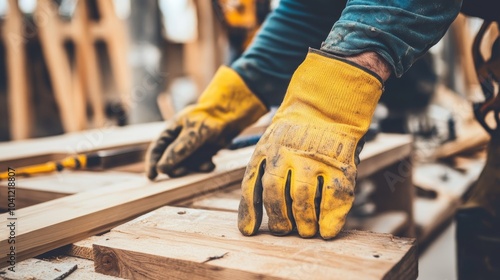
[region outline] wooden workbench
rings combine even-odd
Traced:
[[[65,211],[59,207],[84,207],[88,213],[78,219],[98,216],[93,210],[102,209],[103,213],[111,213],[121,223],[143,213],[161,206],[162,201],[167,204],[209,209],[214,207],[201,207],[209,199],[225,193],[231,193],[233,199],[238,196],[237,187],[243,173],[245,164],[242,159],[252,154],[251,150],[238,152],[242,157],[230,158],[236,152],[224,151],[220,154],[226,161],[225,167],[238,168],[228,173],[215,173],[212,187],[193,188],[182,191],[182,180],[204,180],[204,174],[192,175],[183,179],[163,179],[153,184],[146,181],[142,173],[126,172],[113,170],[102,172],[66,172],[29,178],[18,178],[18,196],[16,200],[25,203],[18,212],[24,215],[24,221],[37,220],[40,225],[39,231],[50,233],[52,226],[44,226],[44,216],[38,213],[55,208],[48,216],[65,213],[65,218],[58,222],[56,217],[52,217],[50,223],[54,226],[63,229],[65,224],[74,224],[73,230],[79,230],[78,223],[73,223],[71,215],[76,215],[77,210]],[[355,229],[373,229],[379,232],[397,233],[402,235],[413,236],[413,226],[411,174],[401,173],[401,164],[411,162],[412,141],[411,137],[402,135],[387,135],[381,134],[373,141],[366,144],[361,156],[362,163],[359,167],[358,178],[375,178],[377,183],[376,200],[377,214],[349,224]],[[146,143],[155,138],[164,127],[163,122],[120,128],[113,128],[76,133],[42,139],[37,139],[4,144],[0,144],[0,167],[4,168],[44,162],[48,160],[58,159],[71,154]],[[67,236],[62,240],[53,240],[50,247],[40,243],[34,252],[40,253],[83,238],[85,233],[74,234],[62,232]],[[88,228],[87,234],[93,234],[107,230],[119,224],[108,222],[106,226],[95,224]],[[411,243],[401,251],[404,262],[416,263],[416,258],[404,257],[408,252],[412,257],[415,244]],[[84,200],[93,194],[106,194],[99,201],[103,205],[95,206]],[[120,206],[121,197],[138,206],[132,209]],[[232,209],[219,215],[229,215],[234,217],[234,202],[225,201]],[[108,196],[117,205],[112,208],[106,205]],[[398,175],[397,180],[387,180],[388,175]],[[144,187],[150,193],[157,196],[143,195]],[[391,259],[390,263],[396,268],[401,267]],[[5,192],[0,192],[0,199],[5,200]],[[26,251],[25,257],[35,256]],[[390,265],[386,267],[385,274],[390,271]],[[115,216],[125,212],[128,216]],[[142,171],[142,167],[130,169]],[[377,275],[381,276],[385,275],[382,270]],[[170,185],[176,185],[175,189],[171,189]],[[155,198],[165,197],[161,201]],[[28,242],[35,245],[35,240]],[[118,214],[117,209],[123,209]]]
[[[360,156],[361,160],[358,170],[358,181],[367,178],[373,178],[377,186],[374,198],[376,213],[363,218],[354,217],[348,220],[348,224],[354,229],[371,230],[409,236],[413,236],[413,210],[411,206],[412,194],[411,172],[407,173],[407,167],[411,167],[412,138],[405,135],[381,134],[374,140],[367,143]],[[12,142],[0,144],[0,170],[13,167],[42,163],[51,160],[57,160],[69,155],[106,149],[148,143],[158,135],[165,126],[164,122],[159,122],[125,127],[112,127],[37,139]],[[104,172],[65,172],[29,178],[17,178],[17,209],[54,199],[119,183],[119,182],[142,181],[144,177],[142,173],[143,168],[141,164],[129,168],[121,168]],[[219,209],[231,211],[235,211],[239,200],[239,185],[237,181],[236,184],[214,194],[200,194],[192,205],[189,201],[180,202],[179,205],[207,209]],[[0,188],[0,199],[6,196],[6,188]]]

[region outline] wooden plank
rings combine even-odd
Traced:
[[[411,155],[413,148],[413,141],[412,136],[400,134],[389,134],[381,133],[373,140],[366,143],[360,155],[361,162],[358,166],[358,178],[363,178],[371,175],[378,171],[383,169],[396,162],[401,161]]]
[[[388,211],[386,212],[378,213],[371,216],[363,217],[348,217],[346,221],[345,229],[350,230],[358,230],[374,232],[381,233],[387,233],[395,235],[402,236],[405,232],[406,228],[408,227],[411,220],[408,216],[408,214],[402,211]]]
[[[165,122],[153,122],[139,125],[129,125],[125,127],[117,127],[113,126],[102,129],[92,129],[86,131],[55,136],[4,143],[0,143],[0,170],[4,170],[9,166],[14,167],[47,162],[48,160],[60,159],[65,156],[74,154],[133,145],[148,143],[157,137],[165,127]]]
[[[473,185],[479,176],[484,165],[484,159],[471,160],[464,172],[459,172],[444,164],[438,163],[430,163],[418,165],[414,168],[413,177],[414,184],[425,189],[437,191],[437,197],[434,199],[415,197],[413,204],[415,225],[418,239],[421,244],[427,243],[434,233],[453,218],[455,211],[462,203],[462,199],[465,194]]]
[[[368,142],[360,156],[361,160],[358,170],[358,180],[373,175],[378,184],[376,191],[375,200],[378,210],[385,213],[379,213],[375,216],[366,219],[351,217],[351,225],[356,225],[355,229],[370,230],[378,232],[396,233],[414,237],[413,228],[412,208],[413,189],[411,173],[412,164],[409,157],[412,151],[412,140],[410,136],[393,134],[381,134],[373,141]],[[231,190],[221,191],[201,197],[197,197],[192,201],[183,202],[178,206],[186,206],[194,208],[237,212],[241,195],[238,185]],[[388,181],[386,177],[392,175],[393,181]],[[401,231],[406,227],[406,231]]]
[[[446,158],[466,151],[480,148],[486,145],[490,139],[490,136],[484,129],[477,121],[473,121],[463,127],[462,132],[455,140],[444,144],[437,148],[434,156],[437,158]]]
[[[461,199],[471,186],[477,179],[483,168],[485,162],[484,159],[475,159],[469,164],[464,172],[461,172],[443,163],[425,163],[416,165],[413,170],[413,181],[415,185],[425,189],[434,190],[444,193],[454,198]]]
[[[57,199],[15,211],[15,217],[19,223],[16,229],[16,242],[17,260],[19,261],[80,240],[107,230],[136,216],[175,201],[213,190],[242,179],[245,168],[254,148],[251,147],[235,151],[227,151],[216,158],[218,166],[214,172],[206,174],[195,174],[181,178],[169,179],[162,178],[155,182],[150,182],[145,178],[139,182],[130,182],[115,184],[109,187],[93,190]],[[1,227],[0,232],[0,267],[6,266],[9,231],[8,227]],[[2,214],[0,218],[5,221],[13,216]]]
[[[31,101],[31,95],[28,89],[27,73],[26,66],[26,51],[25,44],[28,40],[24,37],[25,32],[23,22],[23,16],[19,8],[17,1],[13,0],[8,0],[9,12],[5,19],[3,36],[5,49],[5,58],[7,62],[8,96],[10,126],[10,135],[12,140],[17,140],[29,138],[32,132],[32,115],[33,107]]]
[[[395,211],[391,212],[387,212],[368,217],[361,218],[359,217],[348,217],[345,227],[345,230],[357,230],[381,233],[387,233],[395,235],[399,235],[404,232],[410,220],[407,216],[407,214],[401,211]],[[93,244],[109,239],[110,234],[103,234],[105,235],[92,236],[69,245],[64,251],[66,255],[92,260],[94,259]],[[265,214],[262,221],[267,224],[267,217]],[[211,210],[213,209],[200,207],[199,209]],[[235,212],[238,210],[232,210],[230,211]]]
[[[71,23],[74,25],[75,31],[72,36],[75,43],[76,51],[76,58],[78,71],[83,81],[85,81],[84,85],[85,95],[89,97],[92,110],[94,127],[103,127],[106,121],[104,99],[104,95],[101,86],[101,81],[100,77],[102,76],[101,70],[98,65],[98,58],[94,40],[91,36],[91,29],[90,31],[91,22],[88,9],[89,1],[78,1],[76,11]]]
[[[431,199],[416,197],[413,204],[415,214],[414,216],[417,237],[420,244],[427,243],[432,235],[440,226],[444,224],[452,218],[456,210],[460,204],[460,201],[456,198],[451,197],[445,193],[439,192],[436,199]]]
[[[403,233],[404,236],[413,237],[415,236],[413,219],[413,205],[414,189],[412,179],[412,171],[413,165],[411,157],[406,157],[389,165],[385,168],[378,171],[370,178],[376,186],[376,191],[371,195],[371,199],[375,205],[375,208],[378,213],[392,211],[402,211],[406,213],[410,220],[405,233]]]
[[[49,72],[51,83],[60,114],[60,118],[65,132],[72,132],[78,130],[78,121],[73,117],[74,99],[71,83],[71,70],[67,56],[63,44],[63,39],[59,30],[60,24],[55,5],[52,1],[46,0],[37,1],[36,15],[41,19],[45,19],[42,24],[37,25],[38,29],[38,34],[42,48],[43,53]],[[51,17],[49,21],[48,15]]]
[[[56,280],[64,279],[78,268],[75,263],[53,263],[46,261],[32,258],[18,263],[13,267],[14,271],[6,269],[8,268],[0,270],[0,278],[7,280],[19,280],[34,279],[32,280],[40,279],[47,280],[51,279]]]
[[[201,276],[207,279],[331,279],[417,279],[417,254],[414,239],[400,238],[391,235],[356,231],[343,231],[334,240],[324,241],[320,238],[304,239],[294,234],[280,237],[271,235],[264,224],[259,235],[251,237],[242,236],[236,226],[236,214],[232,213],[173,207],[166,206],[156,210],[115,228],[94,245],[95,268],[97,272],[125,278],[143,278],[158,279],[162,277],[169,277],[177,279],[190,279]]]
[[[81,153],[136,144],[148,143],[157,137],[165,127],[165,122],[153,122],[144,124],[131,125],[124,127],[109,127],[102,129],[94,129],[76,133],[67,134],[56,136],[5,143],[0,143],[0,170],[10,164],[33,162],[32,164],[45,162],[54,159],[53,154],[59,154],[59,158],[69,154]],[[412,150],[412,140],[411,136],[394,134],[380,134],[376,139],[365,144],[364,148],[360,155],[361,162],[358,168],[358,177],[365,177],[382,168],[409,155]]]
[[[387,233],[395,235],[399,235],[404,232],[410,220],[407,215],[407,214],[401,211],[395,211],[391,212],[387,212],[368,217],[348,217],[344,230],[357,230],[374,232],[379,233]],[[105,235],[93,236],[74,243],[68,246],[64,252],[67,255],[93,260],[94,259],[93,244],[109,239],[110,234],[103,234]],[[267,223],[267,215],[264,213],[263,224]],[[221,211],[233,212],[237,212],[237,209],[229,211],[225,210]],[[203,208],[201,207],[197,209],[213,210],[209,208]]]
[[[219,38],[220,30],[220,23],[217,21],[210,3],[203,0],[194,0],[197,9],[198,21],[198,37],[196,41],[184,44],[184,68],[186,73],[195,81],[199,93],[202,92],[211,80],[218,67],[223,63],[223,58],[221,55],[221,51],[225,45],[221,44],[224,38]],[[200,61],[203,61],[203,65],[200,65]]]
[[[389,211],[387,212],[379,213],[365,217],[360,217],[349,215],[346,221],[345,229],[350,230],[363,230],[382,233],[387,233],[399,235],[403,232],[405,227],[409,226],[410,219],[405,211]],[[200,199],[196,199],[190,203],[185,205],[190,208],[231,212],[238,212],[238,210],[241,194],[241,188],[237,188],[230,191],[219,191],[209,196]]]
[[[16,183],[16,208],[18,209],[81,192],[98,189],[120,183],[135,181],[140,182],[144,181],[144,174],[132,174],[121,172],[108,171],[104,172],[76,171],[63,171],[63,172],[28,178],[17,178]],[[0,183],[0,201],[7,201],[7,180]]]
[[[410,227],[412,223],[412,219],[409,214],[402,211],[391,211],[364,218],[351,217],[347,220],[346,229],[353,229],[366,230],[383,233],[399,234],[403,233],[406,228]],[[210,210],[219,210],[233,212],[237,212],[241,195],[240,182],[233,184],[215,192],[207,192],[203,195],[198,195],[190,199],[181,201],[174,205],[180,206]],[[405,136],[381,134],[377,142],[370,142],[366,144],[366,153],[362,154],[363,160],[369,160],[370,157],[375,158],[388,151],[392,151],[397,150],[401,147],[407,147],[409,139]],[[81,257],[88,258],[92,251],[92,244],[97,240],[95,236],[91,238],[74,243],[71,248],[68,254]],[[383,143],[391,143],[393,148],[392,149]],[[392,159],[397,160],[400,156],[393,156]],[[369,172],[363,172],[361,169],[361,174],[369,174]],[[389,142],[382,141],[386,138],[389,139]],[[387,159],[387,155],[381,155]]]
[[[80,130],[84,130],[88,128],[87,115],[87,103],[85,91],[85,83],[83,75],[84,71],[83,67],[76,66],[72,73],[72,90],[75,99],[74,110],[73,114],[77,124]],[[77,60],[81,59],[77,54]],[[76,63],[80,66],[81,62]]]
[[[68,246],[64,251],[65,255],[77,257],[89,260],[93,260],[94,257],[93,252],[93,244],[100,240],[102,238],[107,238],[100,235],[95,235],[97,236],[92,236],[79,241],[69,245]]]
[[[106,44],[108,51],[113,77],[115,81],[115,85],[120,95],[121,101],[125,108],[132,106],[130,92],[132,89],[130,67],[128,64],[128,49],[129,41],[127,37],[126,23],[117,16],[115,12],[114,3],[112,0],[102,0],[96,2],[101,16],[100,21],[97,25],[92,27],[90,31],[94,31],[93,40],[95,41],[101,38]],[[100,31],[101,34],[96,34]]]

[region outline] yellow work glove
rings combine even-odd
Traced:
[[[200,97],[197,104],[188,107],[175,116],[168,124],[166,130],[162,132],[158,139],[151,144],[146,155],[146,171],[148,178],[152,180],[157,177],[158,172],[167,174],[172,177],[182,176],[192,171],[207,172],[213,170],[215,166],[212,161],[212,156],[222,148],[228,145],[234,137],[238,135],[241,131],[267,112],[267,108],[263,104],[248,88],[239,75],[231,68],[221,66],[206,89]]]
[[[238,224],[239,230],[245,235],[254,235],[260,227],[262,216],[262,201],[269,218],[269,229],[273,234],[282,235],[289,233],[296,227],[301,237],[313,237],[319,231],[324,240],[335,237],[345,224],[345,218],[353,203],[355,181],[362,143],[361,139],[368,130],[374,110],[383,90],[383,84],[380,78],[373,73],[354,64],[317,50],[310,50],[304,62],[298,67],[291,80],[284,100],[273,119],[272,123],[259,142],[248,166],[242,184],[242,196],[239,207]]]

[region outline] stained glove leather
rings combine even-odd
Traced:
[[[374,110],[383,90],[383,83],[377,75],[348,61],[343,60],[317,50],[310,50],[306,58],[293,75],[284,100],[273,119],[272,123],[259,142],[248,166],[242,184],[242,196],[239,207],[238,222],[239,230],[245,235],[253,235],[258,231],[262,218],[262,204],[264,204],[269,220],[269,229],[273,234],[282,235],[291,232],[295,226],[302,237],[312,237],[319,231],[324,240],[335,237],[344,225],[346,216],[352,206],[359,153],[362,147],[362,138],[368,129]]]
[[[172,177],[181,176],[193,171],[207,172],[213,170],[215,166],[212,161],[212,156],[222,148],[228,145],[233,138],[267,112],[267,108],[262,103],[248,88],[237,72],[228,67],[221,66],[209,85],[200,97],[197,104],[188,107],[175,116],[173,120],[168,123],[167,127],[156,140],[150,145],[146,157],[146,171],[148,178],[152,180],[157,177],[158,173],[165,173]]]

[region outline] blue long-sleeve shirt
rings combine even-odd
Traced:
[[[267,106],[280,105],[293,73],[306,56],[309,47],[318,48],[327,52],[343,56],[353,55],[368,51],[376,52],[392,66],[394,74],[399,77],[421,56],[432,46],[440,40],[460,10],[462,0],[443,0],[439,1],[425,0],[414,1],[392,0],[373,1],[363,0],[336,1],[331,0],[281,0],[279,5],[266,20],[253,42],[244,54],[230,66],[238,72],[249,87]]]

